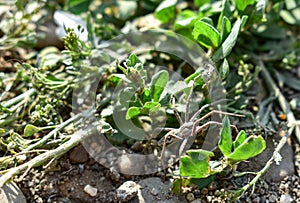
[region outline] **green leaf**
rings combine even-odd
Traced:
[[[255,0],[235,0],[236,6],[239,11],[244,11],[247,6],[255,3],[257,1]]]
[[[26,126],[24,130],[24,137],[29,137],[40,131],[40,128],[36,127],[36,126],[29,124],[27,125]]]
[[[166,85],[169,80],[169,73],[165,70],[161,70],[152,76],[152,78],[150,86],[151,96],[152,94],[152,99],[156,102],[158,102],[160,98],[161,94],[163,91]]]
[[[93,0],[68,0],[67,5],[68,10],[73,13],[75,14],[79,14],[83,12],[87,12],[85,11],[89,10],[89,6],[92,1]]]
[[[199,190],[200,189],[201,189],[207,186],[212,182],[213,182],[214,179],[216,175],[214,174],[215,175],[211,175],[205,178],[193,178],[191,179],[191,183],[195,184]]]
[[[159,104],[161,103],[155,102],[146,102],[143,107],[145,109],[149,111],[150,112],[157,112],[159,109],[161,105]]]
[[[237,136],[236,139],[233,144],[234,148],[235,149],[243,143],[247,137],[247,136],[244,130],[241,130]]]
[[[172,95],[168,93],[167,93],[163,95],[162,95],[159,102],[161,105],[162,106],[168,106],[170,103],[171,97]]]
[[[280,13],[280,17],[287,23],[293,25],[300,25],[300,8],[296,8],[290,11],[284,10],[283,9]]]
[[[231,29],[231,23],[229,19],[225,16],[224,16],[222,20],[221,34],[221,38],[222,42],[229,36]]]
[[[266,144],[265,141],[261,135],[257,136],[253,136],[253,135],[249,137],[241,144],[234,150],[234,152],[226,156],[228,160],[232,162],[236,162],[249,159],[261,153],[266,148]]]
[[[134,104],[135,104],[135,106],[139,105],[140,107],[136,94],[136,89],[132,87],[127,87],[123,89],[122,89],[119,94],[118,99],[120,103],[122,106],[127,108]]]
[[[175,5],[176,7],[177,0],[165,0],[156,8],[155,13],[155,17],[163,23],[166,23],[175,18],[176,9]]]
[[[139,115],[141,112],[139,108],[137,107],[131,107],[127,110],[126,115],[126,120],[129,120],[134,117]]]
[[[266,21],[265,16],[266,0],[258,0],[256,4],[248,7],[247,8],[243,13],[249,16],[249,19],[247,23],[247,27],[253,26],[252,25],[257,23],[264,22]]]
[[[141,64],[142,63],[139,59],[135,54],[131,54],[128,58],[126,62],[127,67],[135,67],[136,64],[140,63]]]
[[[0,135],[6,132],[7,131],[3,128],[0,128]]]
[[[211,59],[215,62],[224,58],[228,56],[232,50],[232,49],[235,44],[237,40],[238,35],[240,30],[241,21],[239,18],[235,23],[229,35],[226,39],[222,44],[221,46],[216,52]]]
[[[196,149],[198,150],[190,150],[186,151],[187,155],[181,157],[180,160],[180,166],[179,170],[180,172],[180,176],[184,176],[192,178],[205,178],[211,175],[212,173],[210,169],[209,161],[210,157],[214,156],[213,152],[207,151],[200,149]]]
[[[186,83],[188,83],[193,80],[197,77],[199,78],[196,79],[195,86],[196,86],[198,85],[202,87],[203,83],[203,81],[202,77],[199,77],[201,74],[201,69],[198,68],[195,72],[187,77],[184,81]]]
[[[210,3],[210,0],[194,0],[194,3],[197,8],[198,8],[207,3]]]
[[[219,46],[221,42],[220,33],[211,25],[205,22],[200,19],[196,22],[192,33],[195,39],[202,45],[208,48],[214,48]]]
[[[195,23],[199,17],[194,11],[189,10],[185,10],[183,11],[177,15],[176,20],[174,24],[174,30],[178,33],[193,40],[192,31]]]
[[[150,101],[151,101],[151,93],[149,88],[144,88],[142,95],[142,99],[144,103]]]
[[[220,139],[218,145],[220,149],[224,156],[226,156],[231,153],[232,145],[232,135],[231,131],[230,122],[228,116],[225,116],[223,120],[223,125],[220,134]]]
[[[23,11],[27,3],[27,0],[16,0],[15,3],[15,5],[18,9],[19,10]]]
[[[217,30],[218,28],[219,32],[222,32],[222,26],[224,21],[224,17],[226,17],[228,20],[232,15],[232,7],[230,1],[226,0],[223,0],[222,3],[222,10],[218,20]],[[222,38],[223,40],[226,38]]]
[[[203,23],[204,22],[212,26],[214,26],[214,24],[213,20],[209,17],[203,17],[200,19]]]
[[[222,80],[223,80],[228,76],[229,72],[229,65],[227,59],[225,58],[222,63],[219,69],[220,75]]]
[[[299,0],[284,0],[286,8],[289,10],[296,8],[300,3]]]
[[[173,95],[177,94],[190,89],[192,87],[188,86],[188,84],[184,81],[176,81],[175,83],[170,85],[168,83],[168,91],[167,89],[168,93],[169,93]]]

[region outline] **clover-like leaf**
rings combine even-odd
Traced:
[[[152,76],[151,84],[150,85],[150,89],[152,97],[155,102],[158,102],[163,91],[166,85],[169,80],[169,73],[165,70],[161,70]]]
[[[220,34],[217,29],[212,26],[212,25],[208,23],[203,21],[201,19],[196,22],[192,33],[195,39],[202,45],[208,48],[214,48],[219,46],[221,42]]]
[[[143,107],[143,109],[145,109],[149,111],[150,112],[157,112],[159,110],[160,106],[161,106],[159,102],[146,102]]]
[[[210,157],[214,156],[214,153],[212,152],[200,149],[196,149],[198,150],[190,150],[186,151],[187,155],[181,157],[180,160],[180,167],[179,171],[181,176],[186,176],[192,178],[204,178],[210,176],[213,172],[211,171],[209,163]]]
[[[231,131],[230,122],[228,116],[225,116],[223,120],[223,125],[220,134],[220,139],[218,145],[220,149],[224,156],[226,156],[231,153],[232,145],[232,135]]]
[[[233,143],[234,149],[235,149],[243,143],[247,137],[247,136],[244,130],[241,130],[237,136],[235,141]]]
[[[131,107],[127,110],[126,115],[126,120],[129,120],[136,116],[137,116],[141,113],[140,108],[134,106],[132,107]]]
[[[266,143],[262,136],[261,135],[257,136],[251,135],[253,136],[251,136],[244,140],[245,141],[237,146],[237,147],[231,154],[227,155],[226,154],[227,159],[231,162],[237,162],[251,158],[263,152],[266,147]]]
[[[27,125],[26,126],[24,130],[24,137],[29,137],[36,133],[40,131],[41,129],[33,125],[29,124]]]
[[[135,54],[131,54],[128,58],[126,62],[127,67],[134,67],[138,64],[141,64],[142,63],[139,59]]]

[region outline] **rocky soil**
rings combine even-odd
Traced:
[[[36,203],[49,202],[95,203],[121,202],[138,203],[147,202],[158,202],[162,203],[185,202],[199,203],[210,202],[228,202],[226,195],[228,191],[241,187],[252,179],[254,175],[247,175],[239,177],[230,177],[225,179],[217,176],[213,182],[205,188],[200,189],[190,188],[183,188],[182,194],[178,196],[173,194],[170,189],[172,179],[170,179],[161,172],[155,174],[144,176],[131,176],[119,174],[116,170],[103,167],[92,159],[81,145],[76,147],[58,161],[54,161],[46,170],[39,168],[32,169],[26,177],[21,181],[15,180],[22,192],[19,196],[20,200],[13,202],[24,202],[24,196],[28,202]],[[266,175],[256,184],[254,191],[247,191],[238,202],[254,202],[258,203],[271,202],[280,202],[284,203],[295,202],[300,202],[300,183],[299,172],[300,148],[298,144],[292,145],[291,141],[281,150],[282,160],[280,165],[273,164]],[[257,171],[261,169],[273,153],[274,147],[281,137],[274,136],[268,138],[267,144],[268,146],[264,153],[253,159],[240,164],[238,168],[239,171]],[[5,202],[4,199],[9,197],[1,197],[1,202]]]

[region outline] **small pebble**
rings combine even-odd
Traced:
[[[157,196],[158,194],[158,192],[156,188],[152,188],[151,193],[152,195]]]
[[[195,198],[193,193],[189,193],[186,195],[186,199],[191,202],[191,200],[192,202]]]
[[[84,163],[88,161],[89,157],[89,155],[86,151],[82,145],[80,145],[71,150],[70,155],[69,153],[69,158],[70,160],[73,164]]]
[[[200,190],[195,190],[194,193],[195,197],[198,198],[199,198],[201,194]]]
[[[291,203],[293,200],[289,194],[283,194],[285,195],[281,195],[280,199],[280,203]]]
[[[260,197],[257,197],[253,199],[253,203],[259,203],[260,201]]]
[[[271,195],[269,198],[269,202],[274,203],[272,202],[276,202],[277,198],[275,195]]]
[[[136,151],[134,152],[138,152],[142,151],[143,147],[142,143],[140,142],[136,142],[131,146],[131,150]]]
[[[209,192],[207,188],[203,188],[201,191],[202,194],[205,195],[209,193],[207,192]]]
[[[137,196],[138,189],[138,185],[135,182],[131,181],[127,181],[121,185],[117,190],[117,199],[121,202],[126,202],[136,196]]]
[[[266,203],[266,196],[264,194],[261,198],[261,203]]]
[[[213,182],[209,184],[208,188],[210,191],[215,190],[217,189],[217,185],[215,181],[213,181]]]
[[[120,181],[121,176],[118,171],[117,171],[115,167],[111,167],[110,170],[109,174],[111,179],[112,180],[118,182]]]
[[[84,187],[84,191],[91,196],[94,197],[97,195],[97,188],[90,186],[91,185],[87,185]]]

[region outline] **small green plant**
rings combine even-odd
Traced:
[[[214,110],[206,114],[202,117],[198,118],[206,108],[212,104],[203,106],[189,119],[189,107],[193,90],[195,85],[199,85],[204,83],[202,78],[203,76],[199,70],[187,77],[184,83],[188,82],[181,91],[186,90],[185,94],[189,95],[186,99],[185,119],[181,119],[175,108],[174,114],[178,121],[180,128],[165,128],[169,132],[161,139],[162,145],[161,159],[163,168],[165,168],[165,161],[169,157],[165,157],[167,140],[172,137],[183,141],[178,149],[178,154],[181,155],[180,162],[179,175],[185,179],[185,183],[189,179],[201,181],[213,176],[218,173],[222,173],[228,167],[232,168],[241,161],[247,160],[261,153],[266,148],[266,143],[262,137],[253,135],[247,136],[244,130],[238,132],[236,127],[230,124],[228,116],[240,116],[235,114]],[[141,115],[149,115],[149,113],[157,111],[162,108],[172,108],[170,94],[166,103],[162,102],[167,100],[165,98],[167,94],[163,93],[169,83],[169,74],[165,69],[158,72],[151,77],[151,82],[147,86],[147,74],[141,61],[136,55],[131,54],[122,66],[117,62],[117,66],[124,74],[113,74],[111,80],[117,78],[127,83],[127,86],[120,91],[118,98],[122,106],[126,108],[126,120],[132,119]],[[192,149],[187,151],[185,156],[183,154],[187,141],[190,137],[194,137],[210,125],[216,125],[222,127],[220,134],[220,139],[218,147],[222,154],[222,156],[215,160],[210,159],[215,156],[213,152],[207,151],[200,149]],[[215,121],[209,121],[201,125],[200,124],[213,114],[225,115],[222,124]],[[234,129],[237,135],[234,141],[233,139],[231,127]]]
[[[146,85],[147,79],[147,73],[143,66],[142,62],[138,58],[135,54],[131,54],[128,58],[124,64],[125,67],[120,66],[122,65],[117,64],[118,68],[123,72],[127,82],[129,82],[128,86],[122,90],[119,94],[119,100],[122,106],[127,107],[126,119],[128,120],[142,114],[148,114],[152,112],[157,112],[163,103],[163,101],[170,100],[170,95],[166,94],[161,99],[161,96],[169,80],[169,74],[166,70],[162,70],[152,76],[151,80],[150,85]],[[113,74],[115,76],[120,77],[120,75]],[[136,94],[132,94],[133,91]]]
[[[266,148],[266,144],[264,140],[261,135],[257,136],[255,135],[247,136],[243,130],[239,132],[234,141],[232,135],[231,128],[228,116],[225,116],[223,120],[218,147],[222,154],[219,158],[212,160],[210,159],[215,156],[214,152],[201,149],[196,149],[188,150],[185,155],[180,158],[179,176],[183,178],[183,185],[187,186],[196,185],[201,188],[209,184],[213,179],[215,174],[219,173],[223,173],[227,170],[228,166],[233,170],[237,164],[242,161],[247,160],[261,153]],[[178,192],[178,186],[180,180],[176,180],[174,186],[175,192]]]

